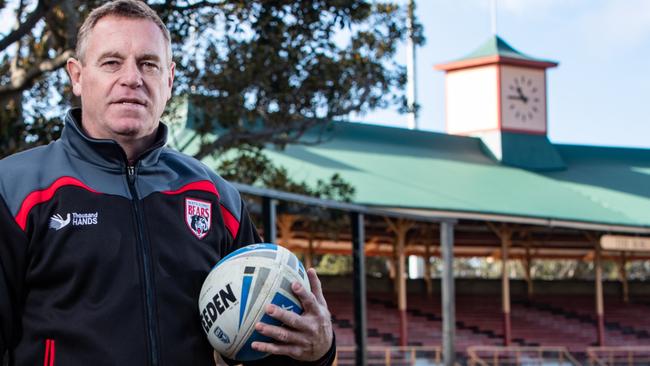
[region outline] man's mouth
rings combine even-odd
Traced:
[[[146,107],[147,104],[146,101],[138,98],[120,98],[113,102],[115,104],[119,104],[129,106],[141,106]]]

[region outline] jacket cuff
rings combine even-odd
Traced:
[[[244,363],[244,365],[276,365],[307,366],[329,366],[333,364],[336,357],[336,347],[335,334],[333,333],[332,343],[329,350],[319,359],[315,361],[300,361],[294,360],[286,356],[281,356],[271,355],[260,360]],[[231,366],[243,364],[241,362],[229,359],[221,355],[222,360]]]

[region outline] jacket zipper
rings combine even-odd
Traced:
[[[157,339],[158,329],[154,314],[155,314],[155,306],[151,262],[150,245],[144,235],[144,222],[142,209],[139,197],[135,186],[136,174],[135,166],[128,165],[127,168],[128,184],[132,199],[132,204],[136,221],[137,239],[137,243],[141,254],[145,291],[147,328],[150,350],[150,357],[151,365],[155,366],[159,365],[158,354],[158,344]]]

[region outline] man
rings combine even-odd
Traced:
[[[119,0],[95,9],[80,28],[76,56],[66,62],[74,93],[81,98],[82,108],[69,111],[60,141],[0,160],[0,358],[6,351],[10,365],[213,365],[212,352],[199,322],[197,299],[204,278],[218,259],[240,246],[260,241],[237,190],[199,162],[164,147],[168,129],[158,121],[171,94],[174,75],[169,32],[156,14],[141,1]],[[318,279],[313,269],[308,271],[313,293],[294,283],[293,289],[306,311],[300,316],[271,306],[266,312],[285,323],[286,328],[257,324],[257,331],[278,340],[274,343],[254,342],[253,349],[274,354],[254,364],[271,365],[309,364],[318,365],[332,364],[335,351],[331,321]],[[201,212],[202,227],[197,228],[189,212]]]

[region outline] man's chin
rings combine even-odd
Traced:
[[[135,138],[149,135],[156,128],[151,121],[144,121],[141,119],[125,118],[120,119],[111,123],[111,128],[114,134],[119,136],[126,137]]]

